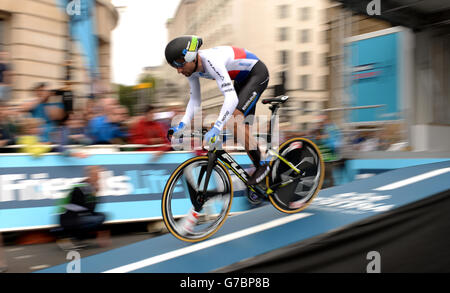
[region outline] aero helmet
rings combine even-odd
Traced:
[[[199,37],[191,35],[193,36],[181,36],[174,39],[168,43],[165,49],[165,56],[167,61],[171,66],[176,67],[181,67],[185,64],[177,62],[175,60],[183,58],[187,62],[192,62],[196,59],[198,51],[202,44],[202,39]]]

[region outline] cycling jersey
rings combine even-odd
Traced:
[[[222,46],[199,51],[198,55],[202,62],[203,66],[204,72],[194,72],[188,79],[190,87],[190,99],[186,109],[186,113],[182,120],[183,124],[188,124],[192,120],[196,108],[200,108],[201,102],[200,84],[199,77],[216,80],[218,86],[224,96],[224,102],[220,112],[219,116],[214,125],[217,129],[222,130],[226,123],[232,115],[235,109],[240,110],[246,116],[254,113],[256,103],[260,95],[266,88],[269,80],[267,68],[254,54],[245,49],[228,46]],[[234,80],[234,85],[231,81]]]

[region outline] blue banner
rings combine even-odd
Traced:
[[[85,56],[86,66],[90,74],[91,79],[94,80],[98,77],[98,40],[96,35],[95,10],[95,0],[56,0],[59,2],[59,6],[69,15],[70,34],[73,39],[78,40],[81,46],[82,52]]]
[[[362,106],[385,105],[385,107],[353,110],[350,113],[349,122],[369,122],[401,119],[400,90],[401,85],[400,68],[400,60],[402,57],[400,54],[400,32],[371,37],[351,42],[347,46],[349,56],[345,63],[350,67],[351,74],[350,79],[350,107]]]

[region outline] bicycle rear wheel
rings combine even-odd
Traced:
[[[266,184],[268,188],[272,186],[273,193],[269,194],[269,199],[274,206],[279,210],[286,213],[296,213],[304,209],[311,203],[323,184],[325,171],[323,159],[317,146],[311,141],[304,138],[293,138],[282,144],[279,149],[279,154],[302,172],[298,173],[277,157],[274,157],[270,163],[271,170],[266,179]]]
[[[174,236],[183,241],[190,242],[196,242],[204,240],[211,236],[220,229],[227,217],[231,207],[233,194],[231,178],[225,166],[219,162],[214,166],[207,187],[206,197],[198,197],[203,192],[206,180],[206,171],[208,164],[208,156],[201,156],[188,160],[183,163],[174,171],[166,184],[162,198],[162,214],[164,222],[167,228]],[[190,221],[190,213],[195,209],[196,211],[196,224],[186,228],[187,221]]]

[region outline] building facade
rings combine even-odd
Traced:
[[[66,75],[66,64],[68,48],[68,16],[57,4],[60,0],[1,0],[0,5],[0,50],[9,52],[13,83],[12,100],[17,103],[30,97],[30,90],[36,82],[47,82],[51,88],[59,88],[63,86]],[[109,89],[111,77],[110,54],[111,50],[110,39],[111,32],[118,22],[118,13],[109,0],[96,0],[96,10],[95,21],[99,47],[98,54],[100,77],[104,86]],[[90,88],[88,82],[88,75],[79,42],[70,41],[72,66],[71,77],[75,94],[79,96],[84,96],[90,93]]]

